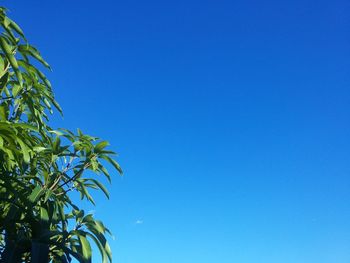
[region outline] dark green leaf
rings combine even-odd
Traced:
[[[36,203],[37,201],[40,197],[42,193],[42,187],[38,185],[33,189],[33,190],[29,196],[28,199],[31,203]]]

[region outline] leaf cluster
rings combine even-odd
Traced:
[[[101,175],[110,181],[110,175],[105,165],[108,163],[122,175],[122,170],[113,157],[115,153],[107,149],[108,142],[83,133],[78,129],[76,133],[65,129],[54,129],[49,126],[49,116],[54,110],[63,113],[54,96],[51,84],[42,71],[51,68],[35,47],[29,44],[20,27],[6,15],[6,9],[0,7],[0,181],[0,258],[0,262],[70,262],[74,257],[80,262],[91,262],[92,255],[90,242],[94,242],[99,249],[103,263],[112,261],[111,251],[105,236],[109,231],[101,221],[95,219],[92,214],[87,214],[76,204],[72,200],[70,193],[74,191],[78,192],[81,198],[95,205],[91,190],[96,189],[101,191],[109,198],[108,190],[101,182]]]

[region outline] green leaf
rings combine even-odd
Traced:
[[[23,156],[25,162],[28,163],[30,162],[30,158],[29,149],[21,139],[17,138],[17,140],[21,148]]]
[[[94,150],[94,152],[98,153],[99,152],[103,150],[103,149],[109,145],[109,142],[107,141],[103,141],[99,142],[99,143],[95,145]]]
[[[0,79],[0,96],[4,88],[8,82],[9,73],[7,71],[6,73],[4,72],[0,73],[3,74],[1,78]]]
[[[98,220],[95,221],[96,226],[96,230],[98,230],[100,234],[104,234],[106,230],[106,229],[102,222]]]
[[[22,30],[13,20],[9,19],[10,21],[10,27],[17,33],[25,40],[26,40],[25,36]]]
[[[43,151],[47,150],[47,148],[45,147],[39,146],[37,146],[33,148],[34,151],[38,153],[42,152]]]
[[[62,109],[58,103],[53,99],[51,101],[52,103],[61,114],[62,114],[63,110],[62,112]]]
[[[37,70],[37,73],[42,80],[49,90],[51,90],[52,87],[50,82],[43,73],[39,70]]]
[[[66,216],[64,212],[63,204],[60,202],[56,202],[56,203],[60,217],[62,223],[64,227],[63,228],[67,227],[66,226]]]
[[[7,112],[4,106],[0,106],[0,116],[1,120],[6,121],[8,116],[7,117]]]
[[[112,252],[108,243],[104,235],[100,233],[93,229],[89,229],[96,237],[101,244],[102,250],[104,251],[108,258],[111,263],[112,261]]]
[[[98,162],[96,160],[92,160],[90,161],[91,167],[91,168],[93,171],[97,171],[98,167]]]
[[[18,66],[17,60],[16,59],[12,53],[12,51],[10,47],[4,38],[5,37],[0,37],[0,46],[2,50],[3,50],[5,55],[9,61],[11,65],[14,70],[17,77],[18,81],[21,86],[23,85],[22,80],[23,82],[23,78]]]
[[[56,137],[56,138],[53,144],[53,149],[55,153],[59,153],[60,147],[61,142],[60,137]]]
[[[78,237],[81,245],[83,257],[86,260],[90,260],[91,258],[92,253],[90,244],[86,238],[85,236],[81,235],[78,236]]]
[[[49,65],[42,57],[40,53],[37,49],[32,46],[28,44],[24,45],[20,45],[19,47],[19,50],[20,52],[29,54],[40,62],[46,67],[50,69],[51,69]]]
[[[108,199],[109,199],[109,193],[105,186],[100,182],[99,181],[94,179],[89,179],[101,189]]]
[[[106,263],[108,262],[107,259],[107,254],[104,248],[99,240],[93,235],[89,233],[86,234],[94,241],[94,242],[97,246],[99,250],[102,257],[102,263]]]
[[[7,17],[6,16],[4,17],[2,22],[3,22],[5,28],[8,28],[11,22],[11,20]]]
[[[108,180],[110,184],[111,182],[111,180],[110,175],[108,171],[103,165],[99,164],[99,168],[101,172],[102,170],[102,172],[106,177]]]
[[[53,194],[52,190],[49,189],[47,190],[46,191],[44,199],[44,202],[48,202],[47,201],[51,196]]]
[[[104,244],[104,248],[110,261],[112,261],[112,252],[108,242],[107,242]]]
[[[117,170],[122,176],[123,172],[119,164],[113,159],[106,155],[104,155],[100,157],[106,160],[113,165],[116,170]]]
[[[21,92],[21,88],[22,89],[20,85],[14,85],[12,89],[12,93],[13,97],[16,97],[18,94],[20,90]]]
[[[28,200],[32,203],[36,203],[37,201],[40,197],[42,193],[42,187],[38,185],[36,185],[36,186],[31,193],[28,198]]]
[[[29,130],[38,132],[38,130],[35,126],[25,123],[11,123],[11,126],[14,127],[19,128],[25,130]]]
[[[44,222],[48,222],[49,221],[49,217],[48,212],[46,209],[47,208],[41,207],[40,208],[40,216],[41,220],[46,221]]]
[[[87,200],[90,201],[94,206],[95,204],[95,202],[93,198],[90,194],[86,187],[82,184],[81,187],[82,193],[85,197],[86,195]]]

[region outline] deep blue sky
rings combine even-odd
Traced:
[[[227,263],[350,263],[350,73],[350,5],[348,1],[312,1],[304,0],[282,1],[208,1],[204,0],[150,1],[70,1],[66,0],[36,1],[7,1],[1,2],[11,10],[10,16],[21,25],[30,41],[39,48],[55,71],[48,74],[65,115],[64,120],[57,119],[54,126],[81,128],[84,132],[106,138],[120,155],[118,159],[125,171],[123,179],[116,175],[110,188],[112,199],[107,202],[99,198],[95,214],[109,225],[116,237],[111,243],[116,263],[210,263],[214,262]],[[93,262],[101,261],[97,255]]]

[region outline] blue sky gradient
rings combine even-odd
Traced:
[[[94,213],[110,227],[116,238],[110,241],[116,263],[210,263],[214,262],[227,263],[350,263],[350,89],[350,22],[350,2],[344,0],[326,1],[307,0],[281,1],[200,1],[196,0],[158,1],[114,1],[110,0],[90,1],[50,0],[52,1],[1,1],[11,11],[8,15],[21,25],[31,43],[38,47],[53,69],[48,75],[53,84],[56,96],[64,111],[64,120],[55,114],[53,125],[73,129],[80,128],[86,133],[107,139],[120,155],[118,159],[125,172],[123,179],[116,175],[110,188],[111,200],[106,201],[99,194]],[[93,262],[101,261],[97,255]]]

